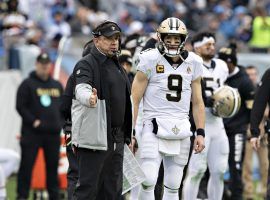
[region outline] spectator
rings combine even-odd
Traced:
[[[41,53],[41,51],[40,42],[42,37],[42,33],[41,30],[32,28],[30,30],[29,28],[25,34],[26,42],[26,44],[18,46],[16,49],[18,50],[19,54],[18,53],[20,64],[20,69],[22,73],[23,77],[23,78],[27,77],[30,72],[34,69],[37,56]]]
[[[53,15],[53,24],[51,24],[48,28],[47,33],[47,37],[48,39],[52,39],[57,35],[59,34],[63,36],[67,36],[67,37],[71,35],[71,28],[69,24],[64,20],[64,14],[62,9],[58,8],[59,9],[55,9],[55,10],[52,15]]]
[[[60,113],[60,100],[63,90],[61,84],[49,77],[50,68],[51,62],[48,54],[43,52],[37,58],[35,71],[31,72],[29,77],[23,81],[19,87],[17,94],[17,100],[16,107],[18,112],[22,118],[21,138],[20,142],[21,150],[21,161],[18,174],[17,199],[27,199],[29,195],[29,189],[31,181],[31,175],[33,167],[39,148],[42,147],[44,151],[46,166],[46,184],[48,191],[50,200],[58,200],[58,177],[57,173],[59,157],[60,143],[60,132],[62,125],[62,119]]]
[[[269,38],[270,32],[270,16],[268,16],[266,10],[262,7],[256,7],[254,12],[255,16],[252,25],[252,35],[250,40],[249,43],[250,48],[252,52],[266,53],[269,51],[270,45],[270,36]]]

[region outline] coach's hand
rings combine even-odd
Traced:
[[[97,91],[94,87],[92,90],[92,93],[89,100],[90,106],[91,107],[96,107],[97,101]]]
[[[198,153],[202,152],[202,151],[205,147],[204,137],[200,135],[196,136],[196,137],[194,141],[194,145],[193,150],[196,152],[194,153]]]
[[[250,140],[251,145],[253,148],[253,149],[257,151],[260,146],[260,138],[261,140],[260,136],[258,137],[252,137]]]

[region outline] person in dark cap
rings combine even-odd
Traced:
[[[119,57],[119,61],[120,65],[122,65],[126,72],[128,76],[130,83],[132,84],[134,77],[134,73],[130,70],[132,70],[132,56],[130,51],[128,50],[123,49],[122,51],[121,49],[121,53]]]
[[[130,98],[130,83],[124,69],[119,63],[118,56],[120,52],[120,46],[121,30],[116,23],[109,21],[105,21],[96,27],[93,31],[93,45],[89,52],[76,63],[73,73],[74,81],[74,97],[71,110],[72,126],[72,147],[78,159],[78,167],[79,171],[78,180],[73,198],[77,200],[91,200],[100,199],[117,200],[121,199],[122,188],[123,158],[124,143],[130,144],[132,132],[132,110]]]
[[[59,199],[58,173],[57,173],[59,157],[60,143],[60,133],[63,121],[60,112],[60,101],[63,91],[62,85],[57,81],[52,79],[49,74],[50,72],[51,61],[49,56],[46,52],[42,52],[36,59],[36,67],[35,71],[31,72],[29,77],[24,80],[20,85],[17,92],[16,109],[22,118],[21,137],[20,141],[21,151],[21,161],[18,174],[17,187],[17,199],[20,200],[28,199],[32,171],[39,148],[43,148],[46,164],[46,184],[50,200],[55,200]]]
[[[232,117],[223,119],[224,125],[229,141],[230,150],[229,153],[229,170],[230,174],[229,189],[231,191],[231,195],[229,199],[238,200],[242,200],[243,191],[242,174],[244,155],[246,137],[247,133],[248,125],[250,121],[250,114],[253,102],[254,97],[255,89],[244,68],[244,67],[238,65],[237,62],[236,45],[231,45],[228,47],[224,47],[219,50],[218,54],[218,58],[226,62],[229,70],[229,75],[225,83],[229,86],[237,89],[240,95],[241,99],[241,105],[239,111]]]

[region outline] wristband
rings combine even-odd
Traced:
[[[205,137],[205,130],[201,128],[200,128],[196,130],[197,136],[200,135],[204,137]]]

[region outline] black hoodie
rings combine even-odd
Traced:
[[[18,89],[17,94],[16,108],[18,112],[22,118],[22,125],[21,134],[26,134],[30,133],[39,134],[59,134],[62,127],[63,121],[60,112],[60,103],[63,91],[62,85],[57,81],[50,78],[45,81],[39,78],[35,71],[30,73],[30,76],[22,82]],[[37,119],[41,120],[41,124],[36,128],[33,127],[33,122]]]
[[[250,115],[251,109],[247,108],[246,103],[244,102],[255,99],[254,98],[255,89],[244,68],[240,66],[238,66],[239,70],[236,74],[230,77],[226,80],[225,84],[234,88],[237,88],[241,97],[241,106],[237,114],[230,118],[223,119],[226,132],[229,135],[239,133],[245,133],[247,130],[248,125],[250,121]]]

